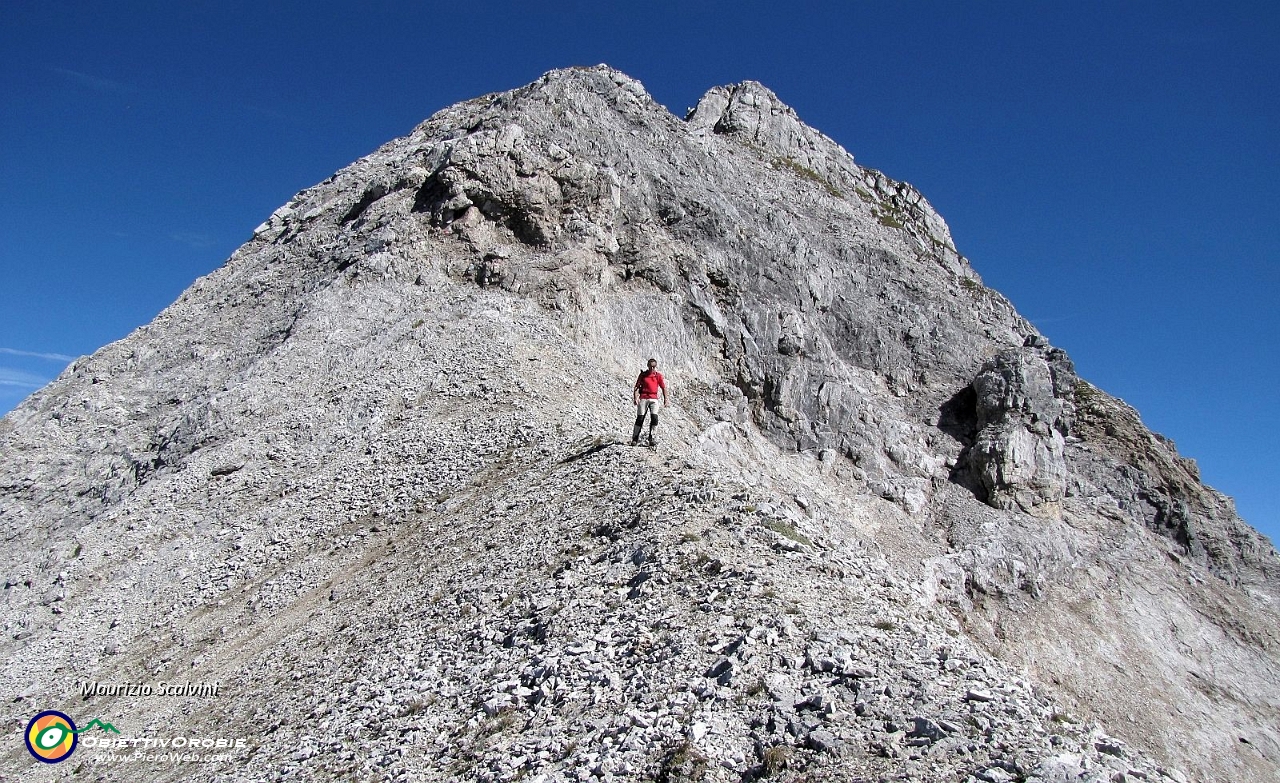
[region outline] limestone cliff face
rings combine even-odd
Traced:
[[[604,66],[551,72],[530,86],[455,105],[283,205],[222,268],[200,280],[151,324],[77,364],[0,423],[0,518],[7,541],[4,684],[19,698],[6,719],[69,697],[57,671],[88,679],[166,677],[177,668],[220,673],[239,693],[196,717],[180,702],[93,702],[84,708],[222,727],[263,717],[268,692],[315,723],[283,720],[245,767],[260,776],[422,775],[462,779],[699,778],[910,773],[920,780],[1111,780],[1115,774],[1265,781],[1280,775],[1279,556],[1135,411],[1078,377],[1069,359],[979,279],[921,193],[864,167],[756,82],[711,89],[684,120],[659,107],[637,82]],[[664,413],[662,452],[621,449],[630,380],[648,355],[659,357],[678,405]],[[156,779],[191,779],[190,769],[147,772]],[[566,730],[582,737],[574,747],[548,737]]]

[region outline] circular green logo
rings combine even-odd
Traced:
[[[44,763],[58,763],[69,757],[74,751],[78,742],[74,721],[67,715],[58,711],[50,710],[39,713],[30,720],[25,734],[26,746],[33,757]]]

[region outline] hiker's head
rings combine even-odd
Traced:
[[[653,358],[649,358],[647,364],[649,370],[654,370],[657,368],[658,364],[657,360]]]

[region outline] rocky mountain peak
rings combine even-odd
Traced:
[[[276,210],[222,268],[199,280],[152,323],[76,364],[0,422],[0,523],[6,540],[3,681],[13,696],[5,718],[19,730],[38,704],[92,712],[136,732],[167,724],[188,732],[266,725],[252,753],[221,765],[93,768],[104,780],[328,779],[613,780],[903,779],[929,781],[1274,780],[1280,769],[1279,555],[1133,409],[1079,377],[1071,361],[975,274],[933,207],[912,187],[864,167],[755,81],[710,89],[685,120],[669,114],[630,76],[599,66],[552,71],[531,85],[450,106]],[[170,679],[187,675],[221,682],[225,700],[76,696],[73,683]],[[635,372],[657,356],[674,403],[661,411],[656,450],[629,447]],[[19,746],[5,761],[14,769],[29,761]]]
[[[755,81],[747,81],[734,85],[713,88],[704,94],[686,120],[694,131],[707,131],[730,136],[742,142],[756,145],[777,155],[788,157],[806,166],[821,163],[833,155],[838,147],[831,141],[802,123],[794,111],[765,86]]]

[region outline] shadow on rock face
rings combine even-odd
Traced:
[[[960,391],[940,407],[939,428],[961,442],[965,447],[950,475],[950,480],[972,491],[976,497],[994,508],[1019,509],[1037,516],[1057,516],[1065,485],[1066,469],[1063,451],[1063,434],[1069,431],[1074,409],[1071,392],[1076,378],[1069,361],[1060,350],[1051,348],[1040,338],[1020,348],[1002,351],[985,363],[970,385]]]
[[[987,502],[987,491],[971,468],[970,453],[978,431],[977,396],[972,384],[958,391],[939,408],[938,428],[961,443],[963,449],[949,473],[949,480],[971,492],[974,496],[983,502]]]

